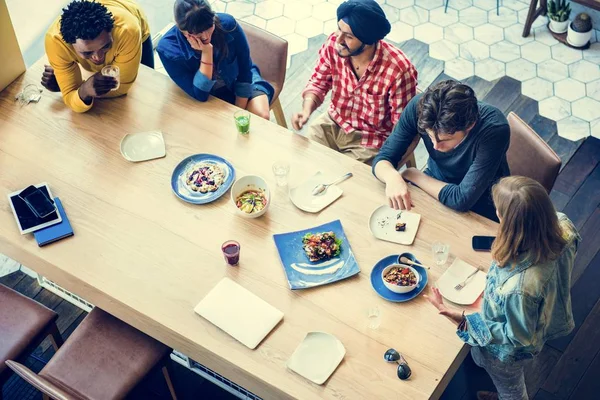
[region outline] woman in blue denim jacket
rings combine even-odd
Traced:
[[[478,399],[497,399],[518,400],[527,399],[523,366],[526,361],[535,357],[547,341],[569,334],[574,327],[570,296],[571,276],[580,236],[570,220],[563,214],[557,214],[547,192],[538,182],[526,177],[513,176],[501,179],[491,190],[500,223],[498,235],[492,246],[493,262],[488,273],[481,311],[468,315],[454,309],[447,308],[438,289],[434,287],[428,299],[443,314],[458,324],[458,337],[472,346],[471,353],[476,364],[486,369],[499,393],[479,392]]]
[[[165,69],[174,82],[189,95],[200,101],[206,101],[210,94],[266,119],[270,119],[269,108],[274,92],[273,87],[261,77],[258,67],[252,62],[247,39],[241,27],[231,15],[222,13],[214,13],[206,0],[175,0],[174,9],[176,25],[165,34],[157,46],[157,51]]]

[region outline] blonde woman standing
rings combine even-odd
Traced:
[[[524,376],[524,363],[537,355],[547,341],[569,334],[574,327],[570,294],[571,274],[580,237],[570,220],[563,214],[557,213],[546,191],[539,183],[527,177],[514,176],[501,179],[492,189],[492,196],[500,222],[499,231],[492,247],[493,261],[488,273],[481,311],[467,315],[463,312],[446,307],[438,289],[434,287],[427,298],[440,312],[458,325],[457,336],[472,346],[471,353],[476,364],[486,370],[492,379],[498,392],[478,392],[478,399],[528,400]]]

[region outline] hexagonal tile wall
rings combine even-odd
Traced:
[[[529,0],[501,0],[498,15],[495,0],[448,0],[448,9],[445,11],[445,0],[378,0],[392,26],[388,39],[396,44],[415,39],[428,44],[430,58],[444,62],[444,73],[455,79],[462,80],[474,75],[491,82],[506,75],[520,81],[522,94],[539,102],[540,114],[557,122],[558,135],[571,140],[578,140],[591,134],[600,135],[600,31],[593,31],[591,47],[584,51],[569,48],[556,40],[547,30],[545,17],[536,18],[529,37],[522,37],[523,27],[528,11]],[[336,8],[345,0],[217,0],[212,2],[215,11],[231,13],[235,17],[263,28],[288,40],[290,56],[306,49],[308,40],[321,34],[329,35],[337,29]]]
[[[586,84],[586,95],[594,99],[600,101],[600,80],[597,80]]]
[[[583,51],[581,50],[571,48],[566,46],[561,43],[551,46],[551,50],[552,58],[566,64],[570,64],[582,59],[583,55],[582,56]]]
[[[429,21],[441,27],[444,27],[458,22],[458,11],[450,8],[445,12],[445,7],[440,7],[430,11],[429,16]]]
[[[504,63],[494,59],[488,58],[475,63],[475,75],[480,77],[488,81],[492,81],[500,78],[505,76],[505,65]]]
[[[470,7],[459,11],[459,18],[460,22],[471,27],[477,27],[488,23],[488,16],[487,12],[479,8],[475,7]]]
[[[519,46],[507,41],[501,41],[490,46],[490,51],[491,57],[500,61],[504,62],[508,62],[513,61],[519,59],[521,54]]]
[[[589,61],[585,60],[581,60],[569,65],[569,73],[571,77],[585,83],[588,83],[600,79],[600,66]]]
[[[556,97],[552,97],[539,101],[539,113],[543,116],[552,120],[558,121],[567,117],[571,116],[571,106],[569,102],[560,98]]]
[[[559,135],[564,138],[574,141],[580,140],[585,138],[590,135],[590,125],[589,123],[578,118],[573,116],[571,116],[556,122]]]
[[[429,46],[429,56],[433,58],[445,61],[448,61],[458,57],[459,53],[459,46],[456,44],[449,41],[439,41],[434,43]]]
[[[576,80],[569,78],[556,82],[554,85],[554,91],[555,95],[559,97],[568,101],[572,102],[586,96],[586,85]]]
[[[567,78],[569,74],[568,69],[566,65],[558,61],[552,59],[537,65],[537,75],[541,78],[545,79],[551,82],[555,82]]]
[[[518,59],[511,62],[507,63],[506,68],[506,74],[511,77],[515,79],[520,81],[524,81],[529,80],[536,77],[536,64],[533,63],[524,59]]]
[[[414,35],[416,39],[424,43],[430,44],[442,39],[443,37],[443,28],[440,27],[431,23],[425,23],[414,28]]]
[[[266,20],[278,17],[283,15],[284,4],[273,0],[266,0],[266,1],[256,4],[255,10],[255,14],[260,17],[266,19]]]
[[[504,38],[503,29],[499,27],[494,25],[486,24],[474,28],[474,35],[475,39],[485,44],[490,45],[502,41]]]
[[[522,94],[535,100],[540,101],[553,96],[553,87],[552,83],[540,78],[536,77],[522,82]]]
[[[572,103],[572,114],[577,117],[590,122],[600,117],[600,102],[590,98],[582,98]]]

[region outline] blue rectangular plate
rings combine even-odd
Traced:
[[[336,220],[326,224],[305,230],[273,235],[275,243],[291,289],[303,289],[327,284],[347,278],[359,273],[360,269],[351,248],[340,221]],[[342,239],[340,255],[327,261],[311,262],[303,249],[302,237],[308,233],[319,233],[333,231],[338,239]]]

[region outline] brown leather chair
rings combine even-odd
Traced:
[[[163,373],[168,385],[172,398],[177,399],[165,366],[171,351],[168,347],[96,307],[90,313],[77,328],[38,375],[20,363],[8,360],[6,364],[22,378],[42,392],[45,400],[49,398],[60,400],[91,400],[122,399],[156,366],[163,364]]]
[[[55,312],[29,298],[5,286],[0,283],[0,399],[2,395],[2,385],[12,376],[12,371],[6,366],[5,361],[10,360],[18,360],[23,361],[46,337],[50,336],[51,342],[57,351],[63,342],[56,324],[58,316]]]
[[[279,100],[279,96],[283,88],[286,73],[288,46],[288,42],[280,37],[266,31],[248,23],[238,20],[238,22],[243,29],[247,37],[253,62],[259,67],[262,77],[274,87],[275,91],[272,102],[271,107],[277,122],[282,127],[287,128],[284,114]]]
[[[548,193],[551,191],[560,170],[561,164],[561,160],[551,147],[517,115],[511,111],[507,117],[510,127],[511,136],[509,148],[507,152],[507,159],[511,175],[517,175],[530,177],[544,186]]]

